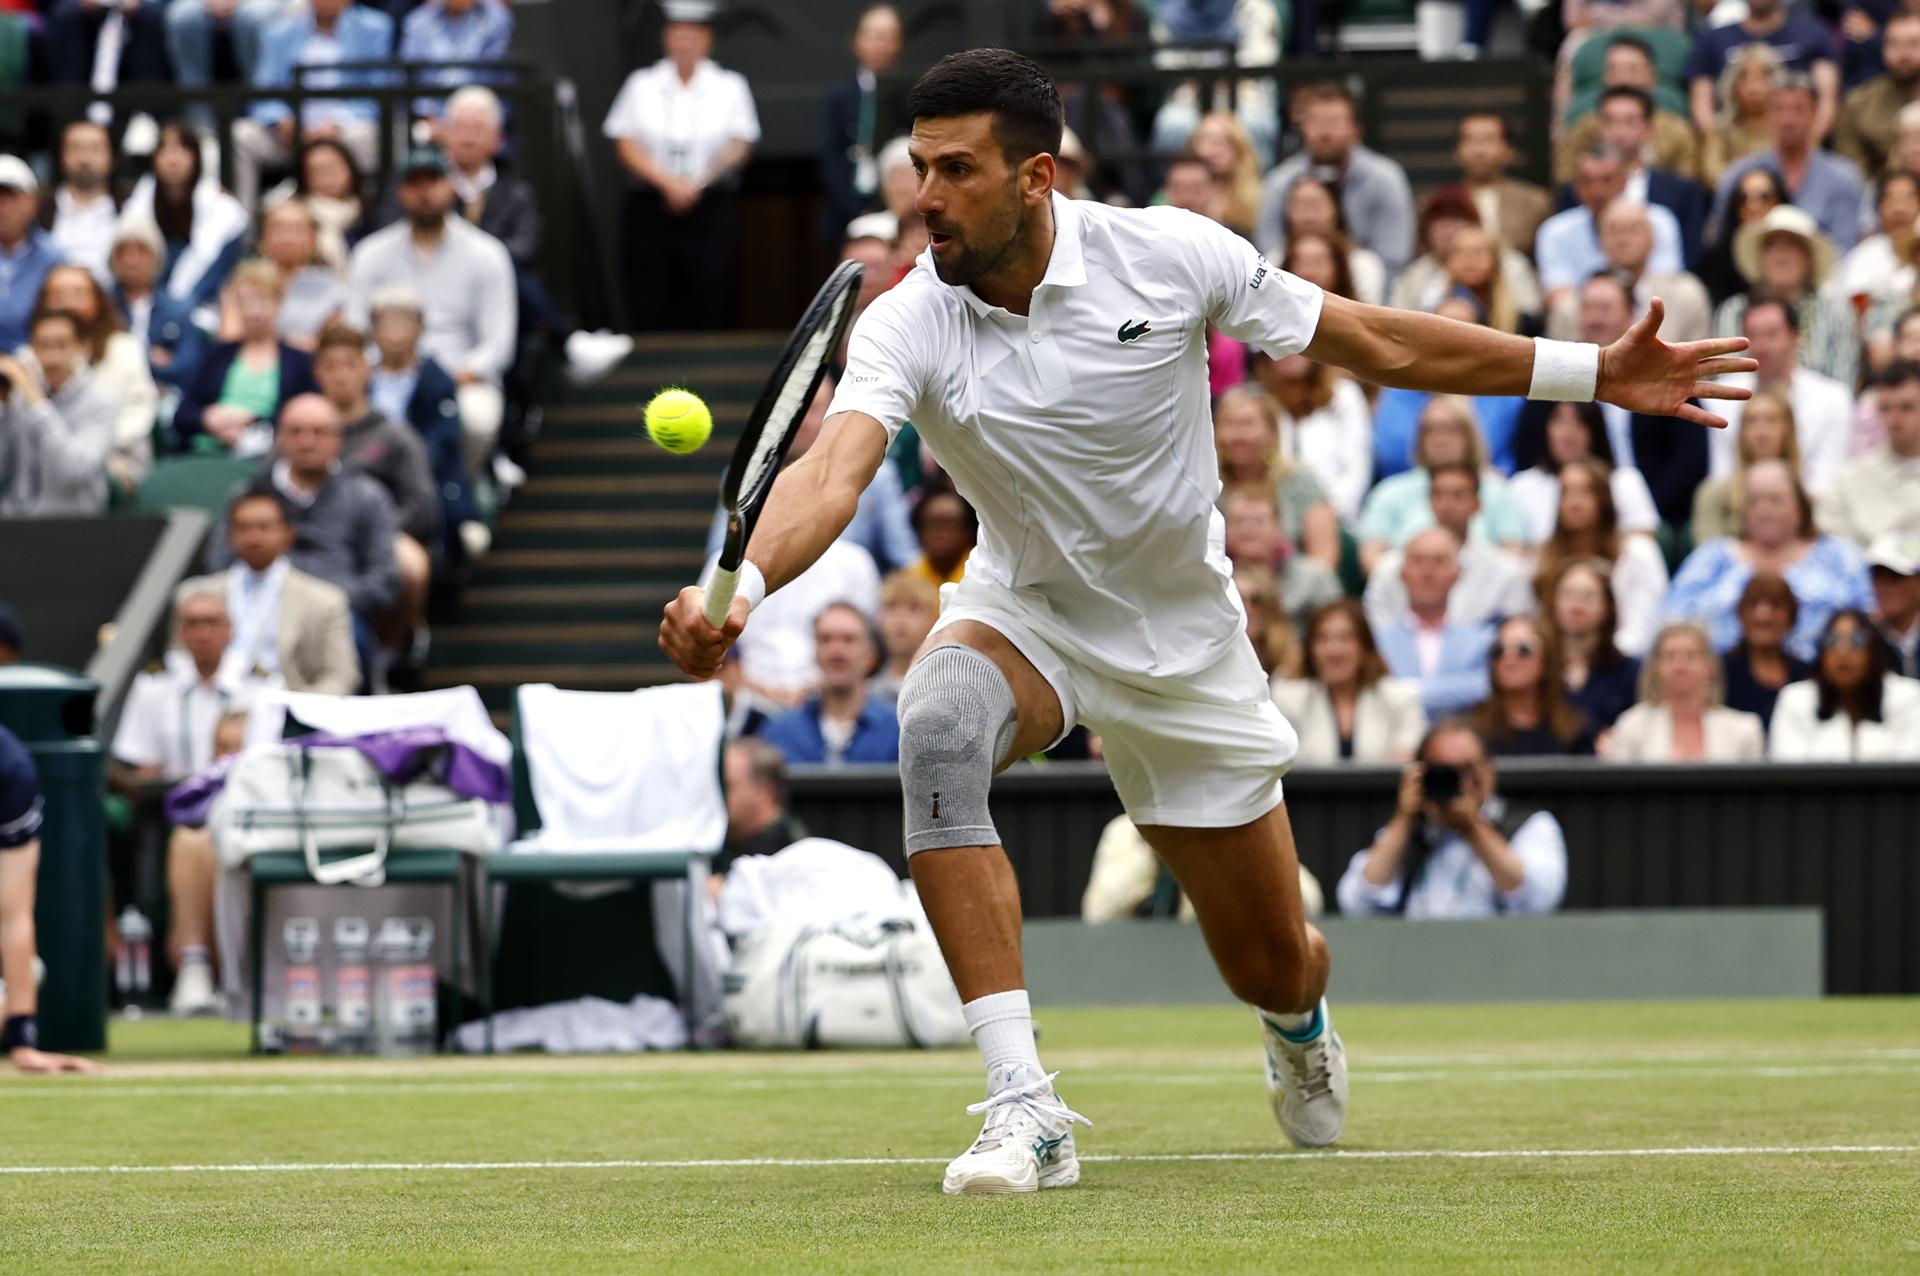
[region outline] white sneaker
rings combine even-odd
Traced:
[[[219,1000],[213,984],[210,965],[206,962],[190,961],[183,965],[177,973],[169,1004],[170,1011],[176,1018],[216,1014],[219,1009]]]
[[[569,335],[565,343],[568,379],[576,386],[590,385],[598,381],[619,364],[631,353],[634,343],[630,336],[603,330],[594,332],[576,331]]]
[[[509,492],[523,485],[527,478],[526,471],[503,453],[496,453],[492,458],[491,471],[496,487],[503,492]]]
[[[1024,1065],[1008,1071],[990,1085],[998,1086],[985,1101],[968,1106],[967,1112],[987,1116],[976,1143],[948,1165],[942,1187],[946,1194],[1019,1193],[1075,1185],[1080,1178],[1071,1124],[1092,1122],[1063,1105],[1051,1086],[1058,1073],[1041,1075]]]
[[[1324,997],[1318,1009],[1324,1023],[1320,1034],[1306,1043],[1290,1042],[1260,1014],[1266,1057],[1267,1082],[1272,1108],[1281,1127],[1293,1144],[1302,1148],[1332,1145],[1342,1130],[1348,1105],[1349,1082],[1343,1043],[1332,1027]]]

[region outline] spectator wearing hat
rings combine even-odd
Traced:
[[[39,206],[39,183],[31,167],[14,155],[0,155],[0,352],[14,350],[26,342],[28,321],[47,272],[64,259],[61,250],[36,220]]]
[[[1820,289],[1832,271],[1836,256],[1834,245],[1805,211],[1792,205],[1782,205],[1738,228],[1734,243],[1734,262],[1752,291],[1727,297],[1714,312],[1713,330],[1716,337],[1741,335],[1743,317],[1754,296],[1765,296],[1791,306],[1800,337],[1798,359],[1801,366],[1851,388],[1857,378],[1860,345],[1855,314],[1849,302]]]
[[[1655,275],[1647,270],[1654,246],[1653,224],[1647,208],[1623,195],[1606,206],[1598,222],[1599,239],[1607,260],[1607,272],[1631,288],[1635,315],[1641,314],[1656,296],[1664,302],[1665,316],[1658,335],[1669,343],[1705,339],[1711,331],[1712,304],[1704,284],[1688,271]],[[1559,340],[1579,340],[1581,290],[1565,290],[1547,317],[1547,336]]]
[[[1862,546],[1878,543],[1888,534],[1920,534],[1920,365],[1904,362],[1894,364],[1878,380],[1876,400],[1885,440],[1843,466],[1819,498],[1819,520],[1823,530],[1849,539]]]
[[[731,327],[737,308],[740,233],[739,178],[762,131],[746,78],[711,61],[715,5],[697,0],[665,0],[664,58],[627,76],[602,125],[631,179],[626,200],[627,298],[632,326],[641,331]]]
[[[1871,179],[1889,171],[1897,146],[1902,108],[1920,99],[1920,14],[1902,7],[1886,20],[1880,37],[1884,72],[1850,91],[1845,97],[1834,132],[1833,149],[1852,162]]]
[[[901,17],[890,3],[866,6],[857,19],[851,45],[856,64],[854,74],[828,89],[820,155],[820,174],[826,193],[822,218],[822,238],[829,245],[840,243],[848,223],[877,204],[880,196],[879,149],[898,129],[902,122],[897,93],[883,91],[879,79],[891,73],[904,45]]]
[[[1894,671],[1908,678],[1920,678],[1920,536],[1910,532],[1886,532],[1877,537],[1866,553],[1875,597],[1874,620],[1895,655]]]
[[[1601,142],[1582,154],[1572,187],[1577,203],[1549,218],[1541,227],[1535,244],[1541,286],[1549,308],[1564,294],[1608,267],[1608,258],[1599,236],[1599,216],[1609,204],[1625,195],[1629,160],[1618,149]],[[1645,268],[1655,275],[1675,274],[1684,269],[1684,242],[1679,222],[1667,208],[1652,204],[1646,209],[1654,230],[1654,243]]]
[[[206,335],[193,320],[190,304],[157,288],[160,267],[165,257],[165,244],[158,225],[147,217],[124,216],[117,225],[109,263],[112,279],[109,294],[129,334],[139,343],[155,382],[178,390],[193,380],[206,344]]]
[[[1461,183],[1478,215],[1480,225],[1495,232],[1505,249],[1531,256],[1538,228],[1553,211],[1552,198],[1545,188],[1509,177],[1508,170],[1516,160],[1505,116],[1492,112],[1463,115],[1457,127],[1454,157],[1461,171]]]
[[[86,517],[105,513],[108,494],[108,462],[114,450],[117,403],[95,385],[87,367],[79,319],[71,311],[53,310],[38,312],[31,322],[30,345],[36,366],[32,371],[11,355],[0,353],[0,381],[6,396],[0,407],[0,517]]]
[[[1624,197],[1637,204],[1658,205],[1672,213],[1680,231],[1683,263],[1691,269],[1699,257],[1708,193],[1689,176],[1652,166],[1654,101],[1649,90],[1618,85],[1602,92],[1596,111],[1600,140],[1626,157]],[[1570,207],[1576,200],[1571,186],[1561,189],[1560,207]]]
[[[1421,254],[1396,277],[1387,304],[1399,309],[1436,310],[1455,283],[1447,264],[1457,236],[1464,230],[1493,232],[1467,187],[1449,186],[1432,191],[1421,204],[1416,242]],[[1524,315],[1538,314],[1542,305],[1536,276],[1532,264],[1523,253],[1503,244],[1498,247],[1498,275],[1515,312]]]
[[[1802,475],[1809,490],[1822,493],[1844,464],[1852,428],[1854,401],[1848,385],[1801,364],[1802,341],[1796,308],[1764,294],[1749,303],[1743,315],[1741,333],[1749,339],[1748,354],[1760,365],[1757,372],[1727,374],[1722,383],[1757,390],[1771,390],[1785,397],[1791,407],[1801,458]],[[1736,467],[1739,433],[1747,401],[1728,401],[1727,429],[1707,431],[1708,475],[1720,479],[1733,473]]]
[[[1751,154],[1729,165],[1716,189],[1712,223],[1722,226],[1733,194],[1746,172],[1765,167],[1780,177],[1790,202],[1810,214],[1824,234],[1843,251],[1850,250],[1860,237],[1864,187],[1860,171],[1852,161],[1819,148],[1820,131],[1816,127],[1815,91],[1805,76],[1786,75],[1776,86],[1769,101],[1769,117],[1774,133],[1774,147]]]
[[[1652,146],[1650,162],[1654,168],[1689,178],[1700,178],[1704,159],[1701,138],[1689,118],[1660,108],[1656,104],[1652,119]],[[1602,84],[1605,89],[1626,87],[1653,94],[1660,83],[1652,47],[1634,33],[1622,32],[1609,36],[1602,66]],[[1554,174],[1557,181],[1572,181],[1580,155],[1601,138],[1601,121],[1596,110],[1573,120],[1564,131],[1555,152]],[[1587,6],[1589,12],[1617,7],[1604,2]]]

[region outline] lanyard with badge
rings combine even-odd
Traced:
[[[855,141],[847,153],[854,164],[852,182],[854,190],[863,196],[871,196],[877,188],[877,168],[872,146],[877,116],[877,85],[870,89],[863,87],[860,98],[860,112]]]
[[[178,757],[182,765],[182,775],[192,775],[196,770],[192,745],[193,733],[192,715],[194,694],[199,688],[199,682],[197,678],[188,682],[182,693],[178,718]],[[217,709],[214,722],[208,733],[210,746],[213,730],[217,729],[219,718],[226,713],[231,697],[228,691],[215,685],[214,690],[217,700]]]

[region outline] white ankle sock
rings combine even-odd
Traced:
[[[1024,1065],[1043,1075],[1038,1059],[1028,994],[1025,990],[1013,990],[985,996],[963,1004],[963,1017],[986,1063],[990,1086],[1009,1069]]]

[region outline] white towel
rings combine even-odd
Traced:
[[[902,883],[882,858],[830,839],[810,836],[770,856],[742,856],[730,865],[716,911],[719,927],[730,936],[737,937],[780,925],[829,927],[844,924],[868,926],[914,916],[913,902],[902,891]]]
[[[495,1047],[500,1050],[538,1049],[553,1054],[586,1053],[627,1053],[649,1050],[685,1049],[689,1036],[680,1012],[671,1002],[642,994],[623,1005],[596,996],[494,1014]],[[486,1048],[486,1019],[466,1023],[456,1031],[456,1041],[462,1052],[479,1053]]]
[[[450,740],[505,768],[512,763],[512,743],[495,727],[477,691],[471,685],[418,693],[371,697],[326,695],[265,688],[255,694],[248,730],[247,744],[269,743],[281,740],[287,715],[317,730],[338,735],[360,735],[400,728],[429,725],[441,727]]]

